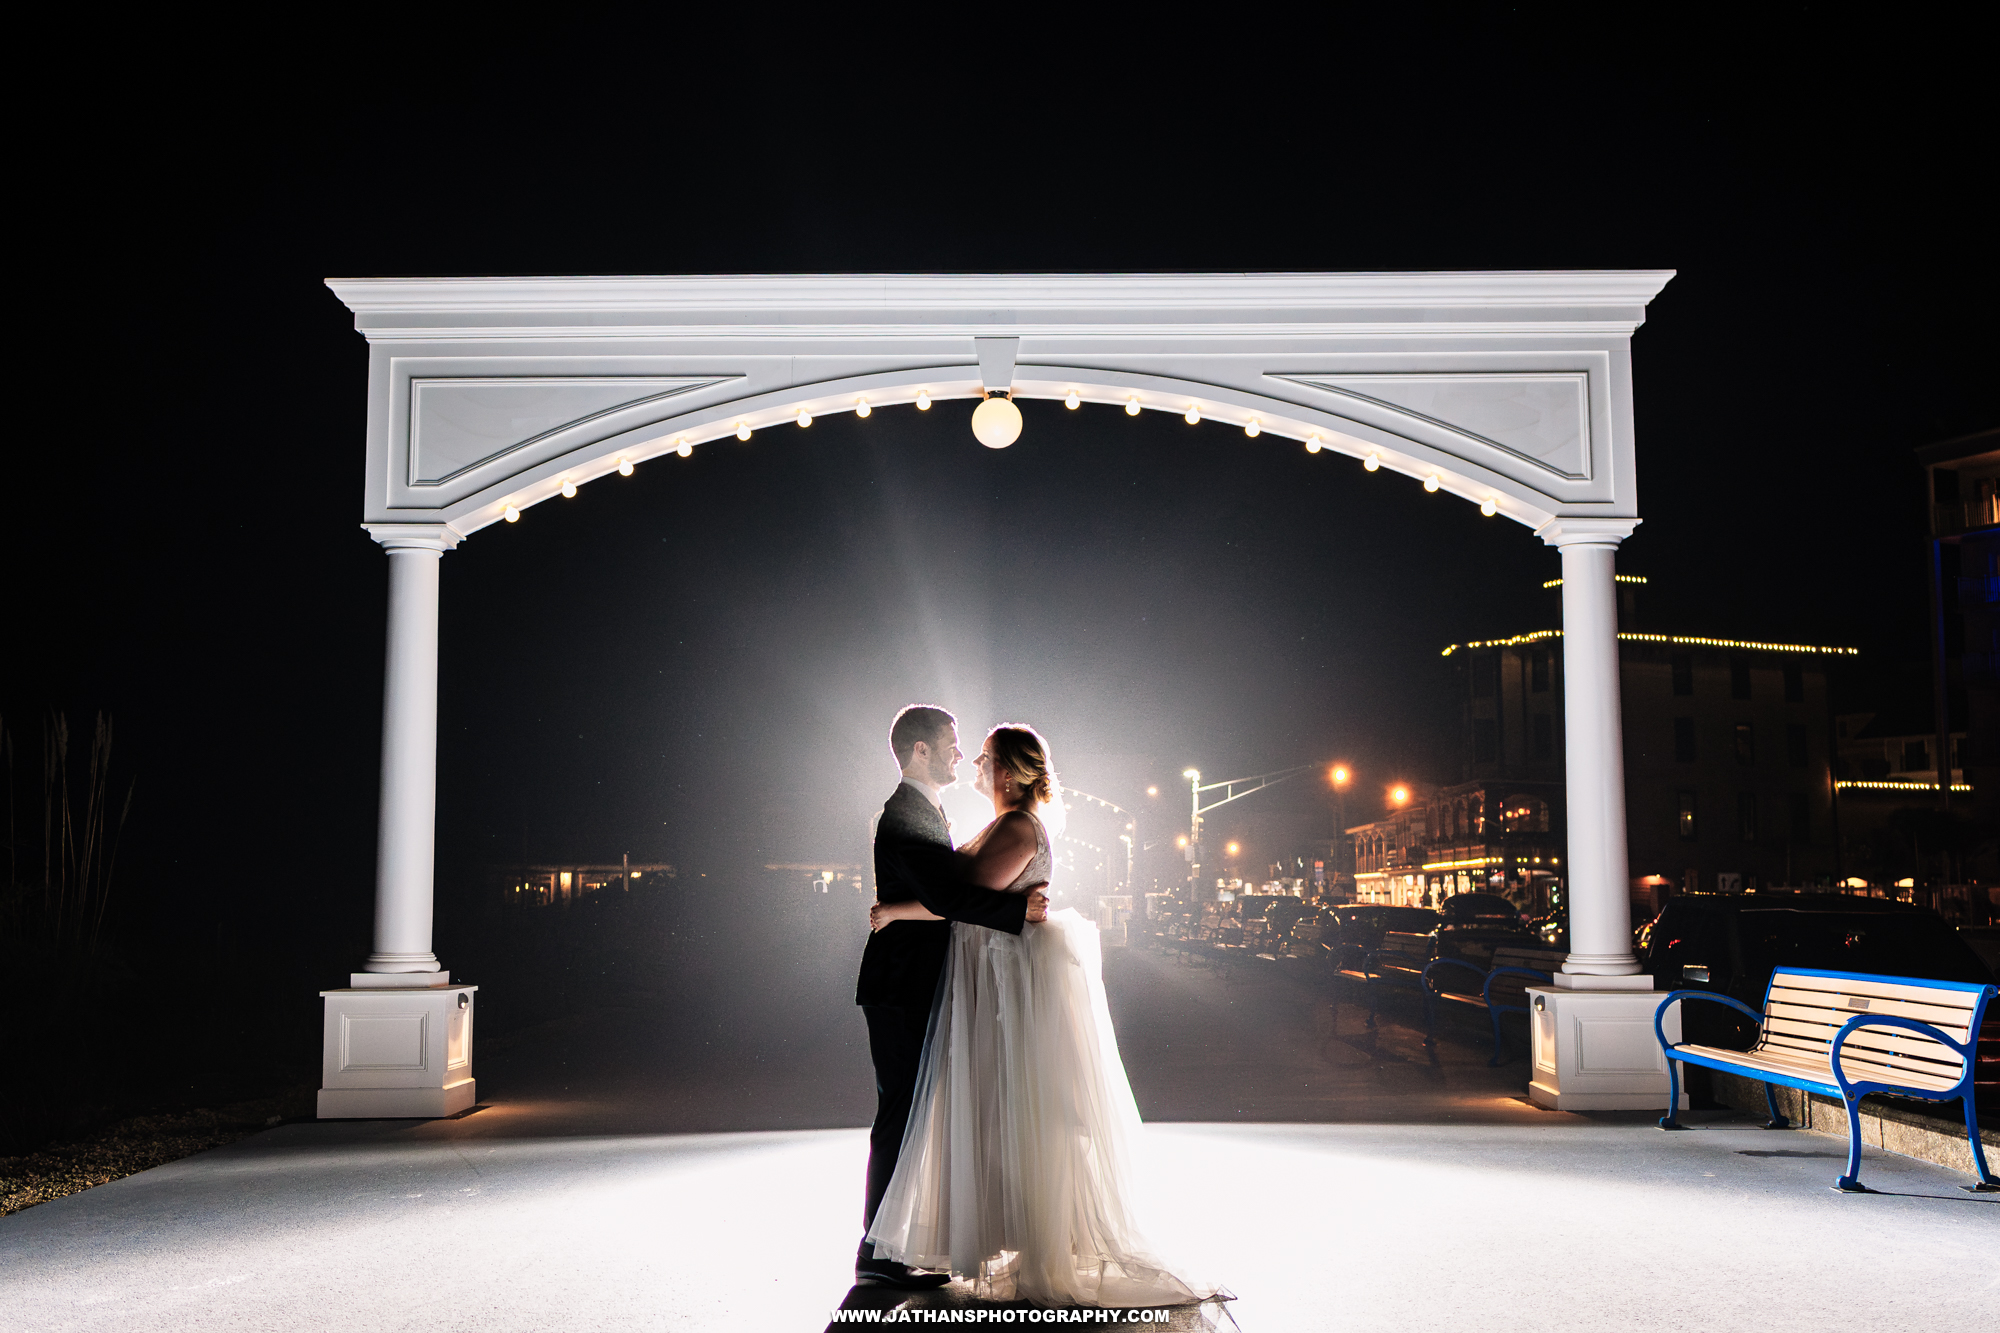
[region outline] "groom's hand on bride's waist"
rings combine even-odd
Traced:
[[[1029,894],[1025,921],[1032,923],[1046,922],[1049,904],[1049,897],[1045,890],[1046,885],[1032,887]]]

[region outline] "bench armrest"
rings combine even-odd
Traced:
[[[1927,1098],[1935,1098],[1935,1094],[1906,1086],[1870,1081],[1850,1082],[1841,1066],[1841,1049],[1852,1035],[1862,1028],[1901,1028],[1929,1037],[1960,1055],[1965,1065],[1958,1090],[1962,1092],[1974,1076],[1977,1031],[1968,1032],[1969,1042],[1959,1043],[1938,1028],[1922,1021],[1891,1015],[1863,1015],[1850,1018],[1837,1033],[1830,1047],[1829,1063],[1844,1096],[1851,1102],[1871,1091],[1903,1092]]]
[[[1530,978],[1547,983],[1552,982],[1552,974],[1531,968],[1507,966],[1494,968],[1488,973],[1482,995],[1488,1009],[1492,1007],[1491,989],[1494,983],[1499,977],[1514,975]]]
[[[1477,976],[1484,978],[1486,974],[1485,970],[1461,959],[1439,957],[1432,960],[1423,969],[1421,981],[1426,989],[1431,989],[1431,974],[1434,969],[1442,965],[1463,968],[1472,972]]]
[[[1761,1032],[1763,1015],[1741,1002],[1729,996],[1710,991],[1692,990],[1676,990],[1668,994],[1657,1007],[1654,1022],[1656,1036],[1663,1050],[1671,1054],[1673,1047],[1664,1036],[1663,1025],[1664,1016],[1669,1006],[1684,999],[1698,999],[1722,1003],[1739,1011],[1757,1023]]]

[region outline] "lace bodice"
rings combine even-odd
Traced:
[[[1038,817],[1029,812],[1036,839],[1036,850],[1024,868],[1004,890],[1010,892],[1025,892],[1030,886],[1049,883],[1052,879],[1053,862],[1050,844],[1044,827]]]

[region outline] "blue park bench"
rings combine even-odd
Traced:
[[[1465,959],[1436,957],[1424,969],[1420,979],[1425,997],[1427,1034],[1434,1034],[1437,1003],[1441,1001],[1485,1010],[1490,1020],[1494,1050],[1488,1066],[1497,1067],[1506,1059],[1500,1018],[1503,1013],[1528,1014],[1526,987],[1533,982],[1548,984],[1565,956],[1564,951],[1538,947],[1499,946],[1493,950],[1491,967],[1483,968]],[[1454,990],[1447,985],[1447,979],[1459,973],[1470,974],[1468,983],[1479,986],[1478,990]]]
[[[1761,1014],[1735,998],[1709,991],[1681,990],[1668,993],[1656,1011],[1655,1032],[1669,1063],[1671,1109],[1679,1106],[1680,1064],[1692,1064],[1740,1075],[1764,1083],[1771,1129],[1789,1128],[1789,1121],[1778,1110],[1772,1088],[1779,1085],[1842,1100],[1848,1116],[1849,1150],[1846,1170],[1834,1187],[1845,1192],[1870,1192],[1859,1182],[1862,1146],[1858,1104],[1866,1094],[1881,1093],[1939,1102],[1961,1101],[1978,1181],[1969,1190],[2000,1191],[1983,1153],[1974,1100],[1976,1050],[1983,1017],[1997,990],[1992,985],[1780,967],[1773,972]],[[1758,1039],[1748,1052],[1668,1040],[1662,1025],[1670,1005],[1696,1000],[1725,1004],[1759,1023]],[[1680,1129],[1675,1109],[1659,1121],[1661,1129]]]

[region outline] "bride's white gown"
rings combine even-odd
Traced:
[[[1211,1294],[1167,1272],[1140,1234],[1132,1212],[1132,1172],[1141,1123],[1117,1049],[1102,980],[1097,928],[1073,909],[1064,909],[1014,935],[953,922],[947,966],[934,1007],[901,1155],[869,1236],[880,1256],[974,1280],[984,1295],[1059,1305],[1134,1306],[1178,1304]],[[1036,819],[1037,852],[1009,890],[1049,880],[1052,864],[1046,832]]]

